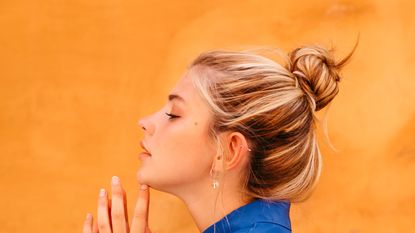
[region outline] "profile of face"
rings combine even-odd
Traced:
[[[216,151],[215,145],[209,134],[209,124],[212,118],[212,114],[207,103],[202,98],[192,84],[192,77],[198,74],[195,69],[190,68],[177,83],[169,95],[168,100],[164,106],[158,111],[152,114],[142,118],[139,122],[144,131],[144,137],[142,141],[145,147],[152,156],[146,156],[141,158],[141,164],[137,174],[138,181],[143,184],[147,184],[153,188],[158,190],[175,194],[181,191],[187,192],[206,185],[210,182],[209,178],[209,174]]]

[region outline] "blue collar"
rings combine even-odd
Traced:
[[[269,201],[262,199],[258,199],[254,201],[238,208],[233,211],[214,224],[213,224],[203,231],[203,233],[214,233],[214,229],[216,225],[215,233],[226,233],[235,232],[240,229],[252,227],[254,224],[259,222],[264,223],[272,223],[281,225],[288,229],[291,229],[290,218],[289,219],[290,202],[284,201]]]

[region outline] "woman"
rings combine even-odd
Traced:
[[[113,177],[111,204],[105,190],[101,190],[98,202],[98,217],[96,222],[89,213],[84,224],[84,233],[95,232],[130,232],[139,233],[150,232],[148,225],[149,187],[175,195],[186,204],[199,230],[204,233],[237,233],[280,233],[291,232],[289,213],[291,202],[302,201],[309,197],[319,177],[321,168],[321,157],[315,134],[315,113],[331,102],[338,92],[339,71],[349,59],[354,50],[341,61],[336,62],[329,51],[319,46],[306,46],[295,49],[286,56],[282,56],[287,62],[281,64],[263,55],[250,51],[235,52],[227,51],[212,51],[201,54],[191,63],[186,72],[170,93],[167,103],[158,111],[140,120],[139,124],[144,131],[144,138],[141,143],[144,152],[140,155],[141,167],[137,173],[137,179],[141,185],[131,225],[128,222],[125,194],[118,177]]]

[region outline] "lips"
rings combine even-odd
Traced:
[[[141,159],[146,157],[150,157],[151,155],[151,154],[145,145],[143,141],[140,141],[140,145],[143,150],[144,150],[141,154],[140,152],[140,157]]]
[[[143,141],[140,141],[140,145],[141,147],[144,151],[145,152],[149,154],[150,154],[149,150],[148,150]]]

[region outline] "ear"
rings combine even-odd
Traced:
[[[248,150],[249,148],[247,140],[245,136],[239,132],[232,132],[227,135],[224,142],[225,150],[228,152],[226,157],[224,163],[226,170],[231,170],[237,168],[239,168],[245,166],[247,160],[249,155],[249,151]]]

